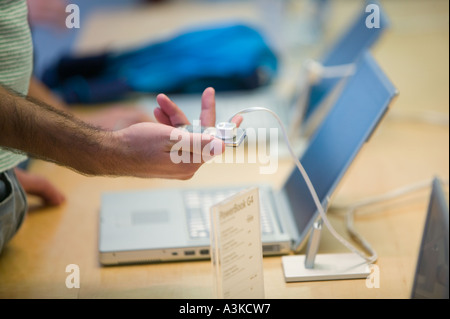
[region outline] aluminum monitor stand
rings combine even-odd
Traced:
[[[365,259],[354,253],[321,254],[317,254],[320,242],[322,227],[322,221],[321,219],[313,225],[313,227],[308,244],[307,250],[305,255],[298,255],[282,256],[283,271],[286,282],[320,281],[327,280],[360,279],[365,279],[371,274],[370,266]]]

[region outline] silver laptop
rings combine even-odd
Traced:
[[[411,298],[416,299],[449,299],[449,209],[447,200],[440,179],[436,178],[432,182],[432,187],[422,239],[420,247],[412,291]]]
[[[226,188],[138,190],[104,193],[101,200],[99,231],[99,246],[100,262],[105,265],[145,262],[160,262],[209,258],[209,208],[219,201],[241,190],[244,186]],[[337,101],[313,137],[300,159],[325,207],[341,179],[356,155],[369,138],[382,119],[396,93],[396,89],[385,75],[368,51],[358,62],[356,73],[350,78]],[[274,190],[268,185],[258,185],[260,194],[263,252],[265,256],[299,251],[308,237],[309,230],[319,215],[306,185],[298,169],[295,167],[280,190]]]

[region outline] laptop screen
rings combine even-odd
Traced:
[[[446,198],[439,179],[434,179],[428,209],[417,265],[411,297],[418,299],[432,298],[433,299],[449,299],[449,210]]]
[[[315,133],[300,160],[313,184],[321,202],[326,205],[327,198],[331,195],[349,166],[363,145],[367,141],[387,110],[391,101],[396,94],[396,89],[382,71],[370,53],[365,53],[358,63],[356,72],[348,81],[339,98]],[[299,236],[297,245],[300,245],[318,215],[314,201],[300,172],[296,166],[282,189],[287,195],[294,217]]]

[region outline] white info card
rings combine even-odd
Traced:
[[[241,192],[211,207],[211,256],[215,280],[215,288],[218,298],[231,299],[243,298],[256,299],[264,299],[263,263],[261,238],[260,207],[258,188],[252,188]]]

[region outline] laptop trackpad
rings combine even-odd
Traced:
[[[160,209],[161,210],[154,210],[148,209],[150,210],[142,210],[132,211],[131,214],[131,222],[133,225],[156,224],[163,224],[169,222],[169,217],[170,215],[168,211]]]
[[[145,191],[114,194],[108,194],[103,197],[100,230],[100,242],[102,247],[106,250],[127,250],[161,248],[176,247],[182,246],[186,241],[188,236],[187,231],[185,213],[181,193],[174,191]]]

